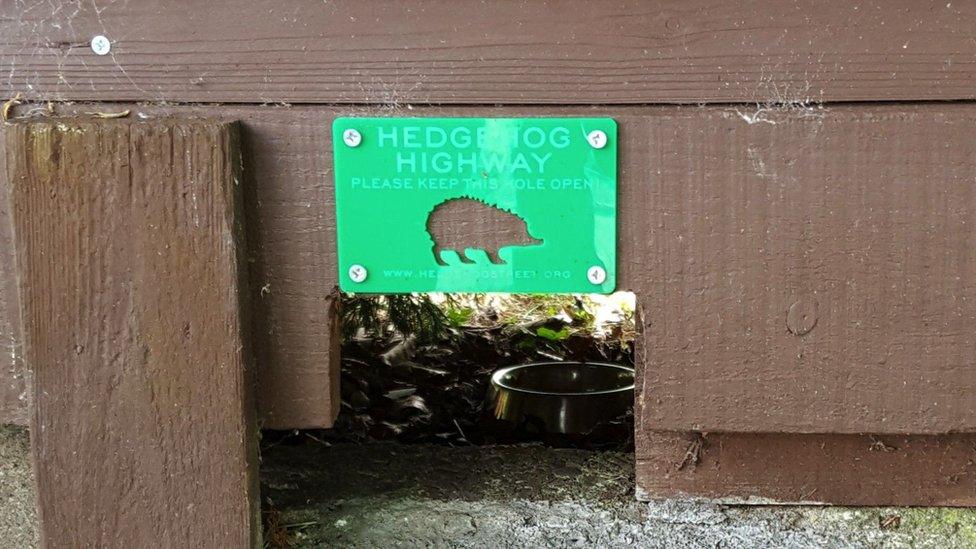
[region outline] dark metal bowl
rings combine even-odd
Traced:
[[[600,424],[624,414],[634,403],[634,368],[614,364],[570,362],[543,362],[508,367],[493,372],[488,395],[488,402],[495,418],[510,421],[518,425],[533,423],[548,433],[580,434],[588,432]]]

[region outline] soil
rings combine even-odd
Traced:
[[[543,302],[541,319],[493,319],[483,325],[454,327],[446,339],[425,343],[394,337],[347,338],[343,351],[342,413],[334,430],[263,432],[261,473],[266,547],[788,547],[976,547],[976,509],[940,509],[795,507],[728,507],[697,501],[637,502],[634,495],[633,417],[625,416],[595,432],[573,439],[513,431],[491,422],[481,411],[490,371],[501,366],[543,360],[592,360],[632,363],[632,338],[615,336],[593,339],[592,330],[579,328],[580,312]],[[27,432],[22,428],[0,426],[0,547],[34,548],[38,542]]]
[[[264,454],[262,491],[267,503],[266,517],[277,526],[267,531],[266,540],[299,547],[811,547],[976,547],[976,510],[940,509],[802,507],[725,507],[702,502],[674,501],[647,504],[635,501],[633,494],[633,456],[629,453],[547,448],[541,445],[462,447],[373,443],[268,448]]]
[[[14,426],[0,425],[0,548],[24,548],[35,547],[38,543],[35,508],[35,489],[33,481],[29,449],[29,439],[26,429]]]
[[[277,525],[264,534],[269,547],[280,547],[287,543],[296,548],[339,547],[767,547],[963,548],[976,547],[976,509],[841,508],[821,507],[723,507],[701,502],[674,501],[648,504],[635,501],[632,492],[633,460],[629,453],[546,448],[540,445],[462,447],[374,443],[329,445],[273,446],[264,451],[262,470],[265,517]],[[0,548],[28,548],[38,546],[27,432],[23,428],[0,426]]]
[[[332,443],[389,441],[457,445],[483,445],[541,441],[554,446],[631,451],[633,447],[633,420],[632,411],[581,435],[564,436],[497,421],[483,410],[491,372],[502,367],[533,362],[562,361],[608,362],[633,366],[632,319],[628,316],[613,323],[595,323],[602,310],[591,298],[559,296],[514,296],[500,306],[445,306],[449,317],[457,317],[465,311],[463,324],[452,326],[432,338],[404,337],[393,332],[344,337],[341,353],[341,411],[333,429],[292,433],[267,434],[270,442],[311,437]]]

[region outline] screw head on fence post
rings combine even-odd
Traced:
[[[103,56],[109,54],[111,50],[111,42],[105,35],[96,35],[91,39],[90,46],[92,50],[96,55]]]

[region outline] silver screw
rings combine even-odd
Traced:
[[[608,140],[606,133],[600,130],[593,130],[587,134],[587,139],[591,146],[596,149],[600,149],[604,148],[607,144]]]
[[[343,140],[346,145],[350,147],[357,147],[361,144],[362,140],[362,136],[358,130],[350,128],[345,130],[342,135]]]
[[[600,266],[591,266],[587,272],[587,277],[589,281],[593,284],[597,285],[601,284],[606,280],[607,274],[604,268]]]
[[[92,38],[90,45],[92,50],[96,55],[103,56],[109,54],[111,50],[111,43],[107,37],[103,35],[97,35]]]
[[[366,280],[368,273],[365,267],[359,264],[355,264],[350,266],[348,272],[349,277],[352,281],[356,283],[360,283]]]

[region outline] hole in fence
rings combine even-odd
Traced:
[[[553,446],[600,450],[633,451],[633,391],[634,295],[627,292],[612,294],[548,295],[486,294],[344,295],[342,304],[341,409],[333,429],[272,434],[265,439],[270,443],[300,443],[311,440],[332,443],[362,443],[383,441],[453,445],[483,445],[537,442]]]
[[[358,540],[380,545],[414,536],[427,537],[429,525],[459,513],[496,513],[500,509],[559,497],[625,506],[634,498],[633,405],[634,296],[628,292],[609,295],[433,294],[374,296],[345,294],[342,299],[341,410],[333,429],[264,432],[262,443],[262,487],[266,538],[283,547],[295,542],[328,545]],[[529,514],[545,521],[551,512],[546,505]],[[491,537],[492,527],[478,527],[479,535]]]

